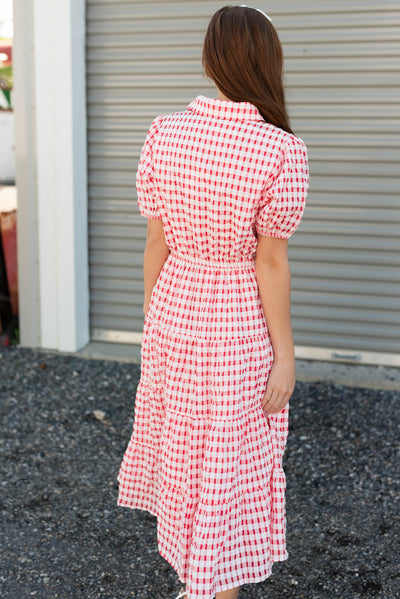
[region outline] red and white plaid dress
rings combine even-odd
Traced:
[[[288,239],[298,227],[304,211],[308,185],[307,149],[301,139],[265,122],[254,104],[211,99],[199,94],[184,111],[156,118],[152,123],[141,153],[136,182],[141,216],[161,219],[170,253],[155,284],[144,323],[141,352],[141,376],[136,393],[133,433],[120,466],[118,505],[145,510],[156,516],[159,553],[175,568],[182,583],[186,582],[188,599],[212,599],[215,593],[240,585],[262,581],[270,575],[273,562],[286,560],[285,475],[281,465],[288,432],[288,405],[278,414],[266,415],[261,404],[274,357],[253,266],[258,234]]]

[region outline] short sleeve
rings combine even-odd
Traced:
[[[136,176],[136,186],[139,210],[141,215],[148,218],[157,219],[161,219],[156,201],[154,180],[153,159],[153,148],[154,142],[158,133],[162,118],[160,116],[153,120],[144,143],[141,153]]]
[[[295,232],[301,221],[305,207],[309,184],[309,174],[307,148],[300,138],[291,135],[286,147],[285,153],[277,174],[271,185],[265,189],[256,217],[255,226],[257,233],[266,236],[287,239]]]

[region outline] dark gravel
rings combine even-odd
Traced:
[[[12,346],[0,349],[0,388],[2,419],[1,538],[0,594],[3,599],[49,598],[76,599],[173,599],[181,587],[174,570],[157,552],[156,518],[145,512],[116,506],[118,469],[132,429],[135,391],[140,375],[140,365],[100,360],[89,360],[71,355]],[[400,598],[399,538],[399,453],[400,392],[357,388],[331,384],[297,382],[291,401],[289,442],[285,454],[289,560],[274,565],[273,575],[265,582],[241,587],[240,598],[281,599],[292,598],[317,599]],[[92,414],[97,410],[105,412],[103,421]]]

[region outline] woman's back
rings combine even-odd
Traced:
[[[137,183],[139,208],[143,216],[162,219],[165,239],[170,251],[153,291],[148,316],[165,329],[208,338],[240,337],[266,334],[266,324],[258,291],[254,267],[254,256],[257,245],[257,233],[284,238],[290,237],[300,222],[305,204],[305,188],[307,184],[307,152],[302,140],[264,121],[256,107],[248,102],[235,103],[198,96],[184,111],[156,118],[153,122],[144,146],[138,170]]]
[[[138,170],[137,183],[139,206],[142,216],[162,217],[166,242],[172,251],[211,260],[229,261],[253,257],[257,244],[256,233],[288,238],[298,226],[304,209],[307,161],[307,152],[302,140],[265,121],[255,106],[247,102],[233,103],[199,95],[184,111],[156,118],[153,122],[146,140]]]

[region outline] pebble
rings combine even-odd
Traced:
[[[106,414],[104,411],[100,410],[94,410],[92,413],[95,418],[100,421],[102,421],[106,418]]]

